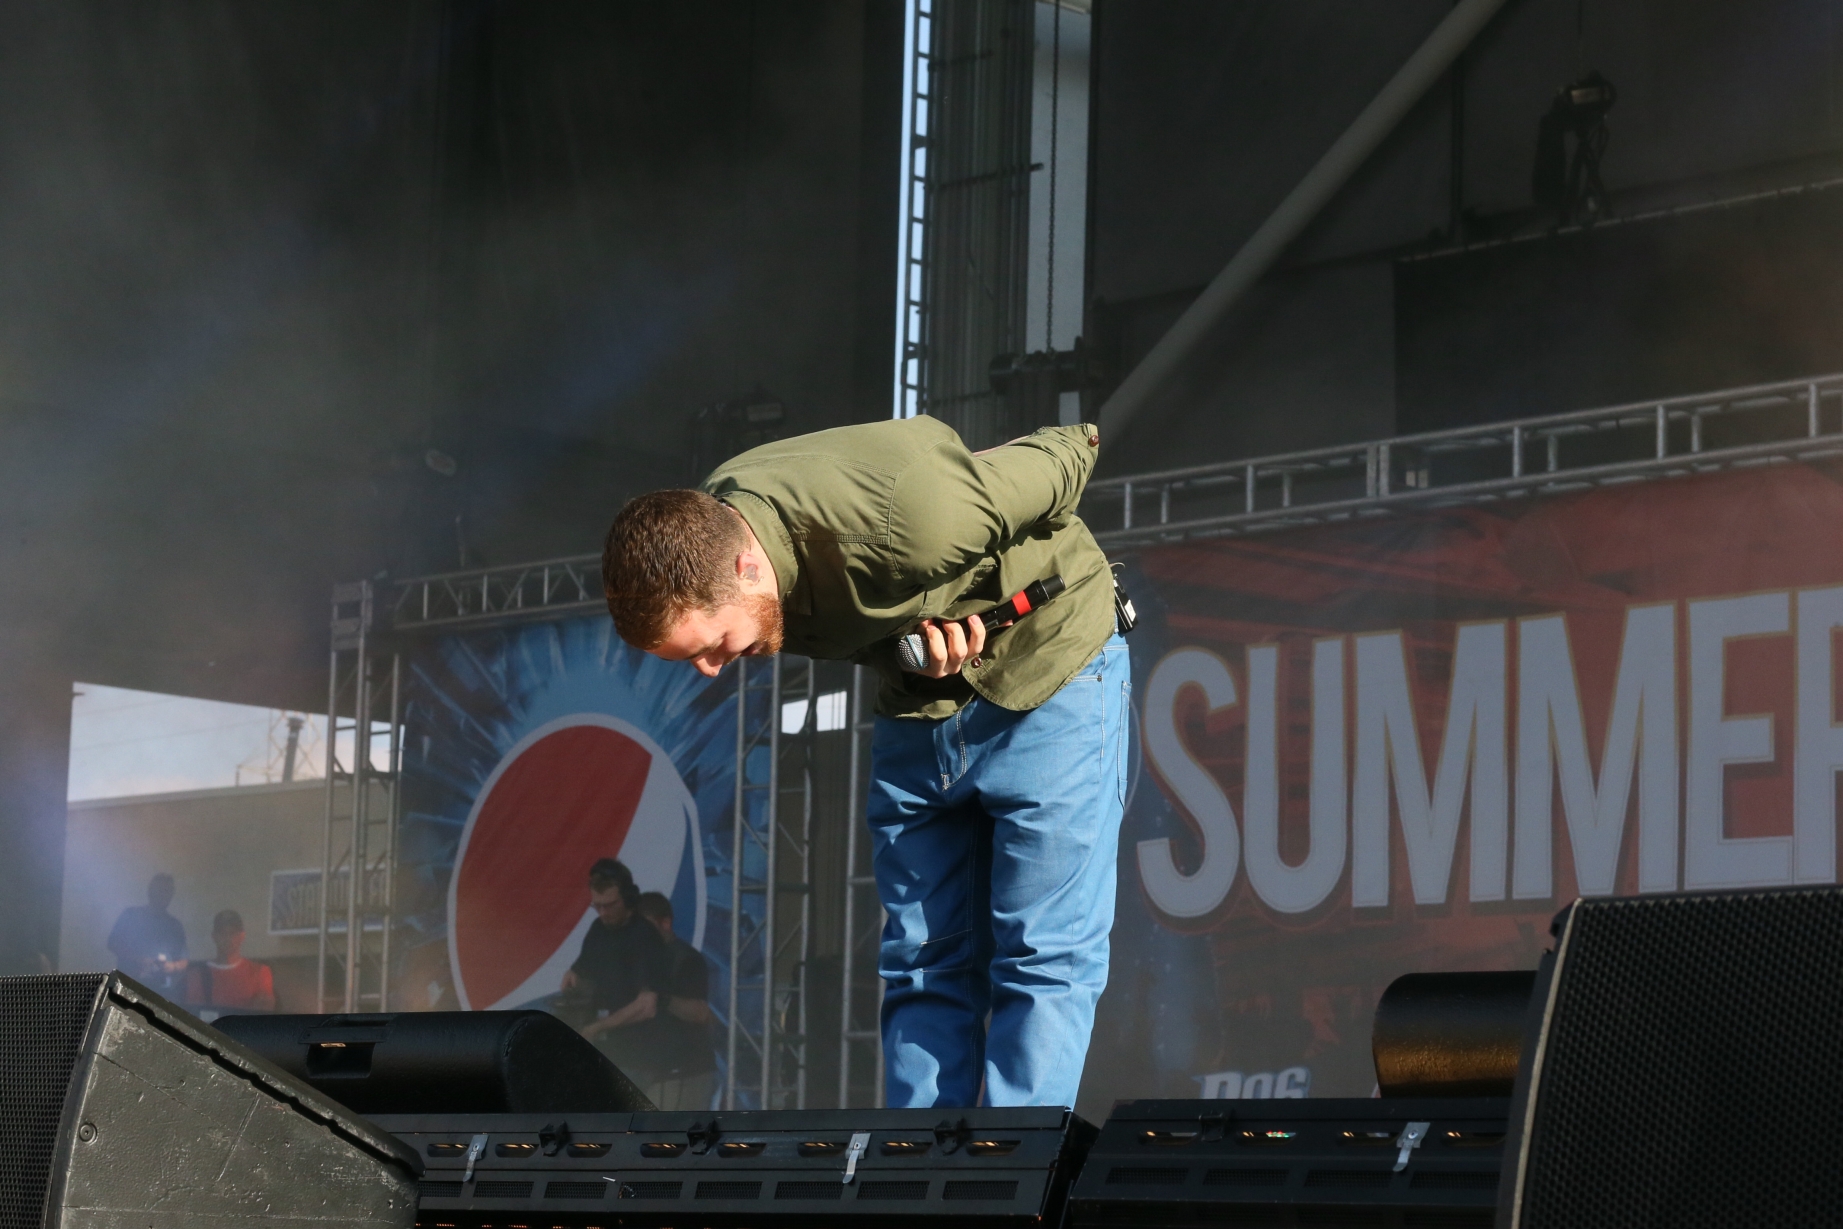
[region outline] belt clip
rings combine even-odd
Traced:
[[[1419,1148],[1432,1125],[1426,1121],[1409,1122],[1394,1143],[1400,1151],[1392,1171],[1400,1173],[1408,1167],[1411,1151]]]
[[[853,1182],[858,1163],[867,1150],[871,1136],[869,1132],[856,1132],[851,1136],[847,1154],[847,1163],[841,1179],[842,1184],[848,1185]]]
[[[964,1117],[954,1122],[942,1121],[933,1130],[936,1141],[941,1147],[943,1154],[951,1155],[972,1140],[973,1130]]]
[[[718,1119],[714,1117],[707,1124],[700,1122],[694,1122],[687,1132],[687,1137],[691,1153],[695,1155],[705,1155],[718,1142],[722,1134]]]
[[[462,1181],[464,1183],[472,1179],[476,1163],[484,1153],[489,1140],[488,1134],[482,1133],[473,1135],[466,1156],[466,1166]]]

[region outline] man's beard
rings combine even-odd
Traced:
[[[781,602],[775,597],[764,594],[750,594],[743,597],[743,606],[757,623],[757,635],[748,655],[756,656],[771,656],[780,653],[784,640],[784,616]]]

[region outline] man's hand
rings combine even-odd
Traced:
[[[915,672],[931,678],[944,678],[959,673],[967,661],[977,658],[984,649],[987,632],[982,620],[976,618],[964,621],[924,620],[919,629],[928,655],[927,668]]]
[[[579,1030],[582,1036],[592,1039],[604,1032],[654,1018],[657,1012],[658,997],[656,992],[644,989],[629,1004],[606,1016],[596,1019]]]
[[[703,999],[668,997],[667,1006],[668,1013],[679,1020],[694,1024],[707,1024],[713,1019],[708,1001]]]

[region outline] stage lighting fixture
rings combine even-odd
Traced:
[[[1610,212],[1610,196],[1600,175],[1600,165],[1611,136],[1604,119],[1617,100],[1617,89],[1597,70],[1558,90],[1539,125],[1536,158],[1532,178],[1532,194],[1538,206],[1555,211],[1560,226],[1581,222],[1590,223]],[[1568,153],[1567,140],[1571,136],[1575,144],[1571,159]]]

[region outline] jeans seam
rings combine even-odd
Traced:
[[[1127,787],[1128,765],[1128,740],[1131,728],[1130,681],[1123,679],[1120,685],[1119,731],[1116,740],[1117,745],[1115,774],[1116,778],[1116,796],[1120,803],[1124,804]]]

